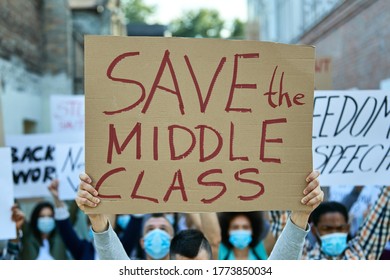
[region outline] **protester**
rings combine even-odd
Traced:
[[[25,223],[23,227],[22,249],[21,254],[21,259],[28,260],[50,260],[54,259],[59,260],[64,260],[69,259],[66,253],[66,249],[61,237],[57,231],[54,216],[54,207],[50,202],[42,201],[36,205],[32,212],[29,223]]]
[[[374,205],[356,234],[353,238],[349,239],[350,226],[347,209],[343,204],[332,201],[322,203],[311,215],[310,220],[313,224],[312,229],[314,235],[317,239],[317,243],[313,246],[307,244],[304,249],[302,257],[304,259],[361,259],[359,260],[379,259],[390,236],[390,186],[383,187],[375,205]]]
[[[264,260],[268,258],[262,239],[262,236],[264,239],[265,223],[262,212],[256,211],[252,212],[224,212],[219,214],[219,223],[221,227],[222,239],[219,249],[219,259],[224,260],[233,260],[237,259],[248,260]]]
[[[292,212],[284,230],[280,237],[276,243],[273,251],[270,256],[270,259],[297,259],[300,255],[305,237],[308,231],[308,219],[312,210],[316,208],[323,199],[323,192],[321,191],[318,179],[319,172],[313,171],[307,178],[307,185],[303,192],[305,196],[301,199],[301,204],[309,206],[307,211],[296,211]],[[105,259],[129,259],[124,249],[117,236],[113,230],[106,215],[102,214],[88,214],[93,228],[95,239],[95,245],[101,257]],[[80,174],[80,180],[81,180],[78,193],[76,200],[77,204],[82,211],[95,207],[100,203],[100,199],[97,197],[98,193],[91,184],[93,180],[86,174]],[[218,220],[215,212],[214,215],[202,216],[210,218],[209,221],[202,223],[204,232],[208,232],[209,236],[205,235],[212,248],[218,247],[220,242],[220,231],[217,225]],[[166,247],[169,237],[165,234],[159,232],[155,240],[163,240]],[[212,219],[216,220],[213,224]],[[174,228],[170,228],[172,232]]]
[[[172,240],[170,247],[170,259],[175,260],[213,260],[213,255],[211,247],[208,241],[204,235],[200,230],[194,229],[181,230]]]
[[[67,249],[75,260],[89,260],[100,259],[94,247],[92,230],[88,224],[89,231],[88,238],[84,239],[79,238],[70,219],[70,215],[66,203],[59,198],[58,188],[59,190],[59,181],[55,179],[51,181],[48,187],[55,203],[54,216],[57,228]],[[121,241],[123,243],[127,253],[130,253],[134,247],[135,241],[138,242],[136,231],[141,227],[141,220],[137,219],[133,219],[133,220],[121,225],[125,226],[122,232]]]
[[[0,246],[0,260],[14,260],[19,258],[19,256],[21,248],[21,240],[20,240],[23,234],[22,229],[22,227],[25,221],[25,217],[24,213],[20,209],[17,204],[14,204],[11,209],[12,214],[11,217],[12,221],[14,221],[16,225],[16,238],[14,239],[8,240],[4,240],[0,241],[1,245]]]

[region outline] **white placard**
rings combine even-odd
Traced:
[[[51,119],[51,130],[53,133],[58,132],[83,132],[85,127],[85,117],[84,100],[84,96],[53,95],[50,97]]]
[[[11,152],[10,148],[0,148],[0,240],[11,239],[16,238],[16,227],[15,223],[11,219],[12,211],[11,213],[11,208],[13,204],[14,197],[14,193],[12,177],[12,173]]]
[[[321,171],[321,185],[390,185],[390,179],[389,175],[390,163],[390,91],[368,90],[352,91],[315,91],[313,125],[313,156],[314,168]]]
[[[56,143],[76,143],[84,141],[84,135],[80,133],[57,133],[53,134],[39,134],[6,136],[6,142],[7,146],[11,147],[12,155],[12,164],[16,198],[50,197],[50,192],[46,189],[49,184],[56,176],[55,147]]]
[[[75,197],[77,192],[79,181],[79,174],[85,170],[85,154],[84,143],[64,144],[56,144],[56,165],[57,175],[59,182],[59,196],[61,200],[73,200]]]

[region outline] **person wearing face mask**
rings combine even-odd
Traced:
[[[315,245],[310,245],[308,241],[305,245],[302,256],[303,259],[317,260],[324,259],[341,259],[346,260],[351,259],[366,260],[379,259],[390,237],[390,186],[382,187],[378,200],[369,213],[361,226],[353,238],[350,238],[350,229],[349,218],[347,209],[343,204],[333,201],[328,201],[323,203],[311,214],[310,219],[312,226],[312,232],[317,241]]]
[[[280,259],[289,260],[299,259],[301,255],[304,241],[307,234],[310,228],[308,224],[309,215],[323,200],[324,194],[320,187],[318,178],[319,172],[314,170],[306,177],[306,186],[303,191],[303,196],[300,200],[301,204],[306,206],[306,210],[296,211],[292,212],[268,259],[276,260]],[[128,260],[129,258],[124,249],[117,235],[113,229],[106,214],[87,214],[91,222],[94,236],[95,246],[101,258],[107,260]],[[160,231],[165,231],[171,238],[173,235],[173,227],[165,217],[157,217],[149,216],[152,218],[145,222],[143,234],[141,241],[142,246],[145,250],[148,259],[153,259],[153,255],[162,259],[172,258],[175,256],[169,256],[169,252],[165,253],[168,243],[168,235]],[[86,173],[81,173],[79,188],[75,201],[80,209],[85,212],[92,208],[95,208],[101,201],[98,196],[98,191],[94,188],[92,179]],[[216,213],[200,213],[201,223],[201,229],[212,251],[212,258],[217,260],[218,254],[218,247],[221,240],[221,234]],[[186,256],[186,259],[201,259],[197,254],[195,258]],[[179,240],[184,244],[192,241],[191,240]],[[183,234],[182,239],[192,235]],[[206,254],[202,258],[211,259]],[[196,247],[201,251],[200,246]]]
[[[58,191],[61,183],[56,179],[53,179],[49,185],[48,189],[52,196],[55,204],[54,215],[56,226],[58,231],[61,236],[66,248],[70,253],[73,259],[78,260],[93,260],[100,259],[94,247],[93,234],[88,218],[87,224],[89,229],[88,238],[83,239],[79,237],[75,230],[71,221],[67,205],[59,198]],[[136,234],[139,232],[142,224],[142,218],[136,216],[132,218],[128,215],[118,215],[116,218],[116,224],[120,229],[121,235],[120,239],[124,246],[128,254],[132,251],[141,234]]]
[[[221,260],[234,260],[238,259],[245,260],[264,260],[268,258],[262,239],[265,226],[265,222],[263,218],[262,212],[224,212],[219,214],[219,222],[221,227],[222,239],[219,249],[219,254],[218,258]]]
[[[56,229],[56,226],[54,218],[54,206],[49,202],[45,201],[38,203],[32,211],[29,223],[25,223],[23,227],[22,249],[21,254],[21,259],[26,260],[64,260],[69,259],[66,253],[66,249],[61,237]]]

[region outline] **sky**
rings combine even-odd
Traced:
[[[226,21],[230,21],[235,18],[239,18],[240,20],[245,22],[247,18],[247,0],[144,0],[144,3],[150,5],[154,5],[157,7],[156,16],[158,23],[163,24],[168,24],[171,20],[182,16],[183,11],[192,10],[197,10],[201,8],[205,8],[214,9],[218,10],[220,14],[222,19]]]

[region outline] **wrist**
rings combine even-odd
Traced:
[[[304,211],[293,211],[290,216],[291,221],[297,226],[304,230],[306,230],[307,229],[310,213],[308,213]]]
[[[90,220],[93,231],[97,233],[106,231],[108,229],[108,225],[109,223],[108,219],[105,215],[101,214],[91,214],[93,215],[88,215],[88,216]]]

